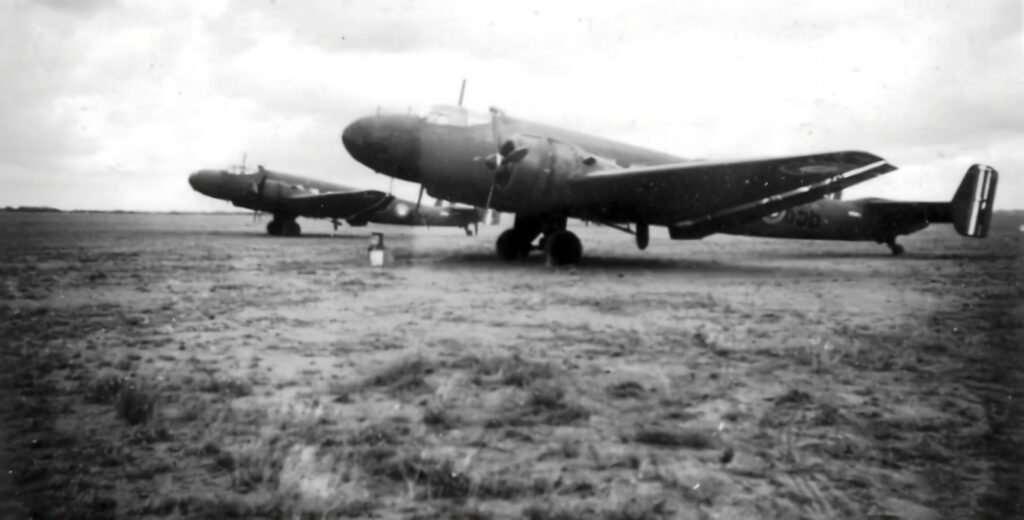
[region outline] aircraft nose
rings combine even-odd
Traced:
[[[360,150],[365,141],[365,138],[368,133],[367,123],[363,118],[348,125],[342,132],[342,141],[345,148],[355,157],[356,151]]]
[[[418,176],[419,140],[419,126],[416,118],[408,116],[385,116],[365,117],[357,120],[347,126],[342,133],[341,139],[345,148],[354,159],[378,172],[415,182]]]
[[[189,177],[189,183],[193,189],[201,193],[206,194],[210,193],[212,190],[211,186],[213,182],[214,173],[207,170],[202,170],[192,173]]]

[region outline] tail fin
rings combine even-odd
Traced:
[[[996,187],[999,172],[988,166],[975,164],[969,168],[952,200],[952,216],[954,227],[961,235],[980,238],[987,236],[992,214]]]

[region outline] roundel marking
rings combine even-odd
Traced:
[[[400,217],[404,217],[408,215],[410,210],[408,206],[404,204],[400,203],[395,206],[395,210],[396,214]]]
[[[782,221],[785,216],[786,211],[785,210],[779,211],[766,216],[762,219],[765,223],[772,224],[776,224]]]

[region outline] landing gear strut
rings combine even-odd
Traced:
[[[280,219],[276,217],[267,224],[266,229],[268,234],[274,236],[301,236],[301,228],[294,219]]]
[[[894,237],[886,241],[887,246],[890,248],[892,255],[897,256],[902,255],[905,251],[902,245],[897,244]]]
[[[496,250],[499,257],[506,260],[513,260],[525,257],[534,249],[544,250],[549,265],[578,264],[582,255],[582,244],[576,235],[566,229],[566,218],[557,216],[526,216],[516,215],[514,227],[503,232],[496,241]],[[536,237],[543,234],[538,247],[532,243]]]

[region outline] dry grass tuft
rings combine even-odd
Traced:
[[[606,390],[609,396],[618,399],[634,399],[642,397],[646,392],[645,388],[639,383],[632,381],[625,381],[615,384],[609,385]]]
[[[436,370],[434,363],[418,356],[411,359],[401,361],[391,365],[375,375],[362,382],[360,386],[382,388],[393,394],[402,395],[428,393],[434,391],[425,378]]]
[[[403,444],[405,440],[410,434],[411,430],[408,424],[396,418],[368,426],[349,435],[346,444],[350,446],[365,446],[396,445]]]
[[[660,520],[668,518],[676,518],[677,511],[668,505],[666,500],[650,501],[640,501],[633,499],[621,504],[601,510],[595,510],[592,506],[580,505],[571,508],[548,503],[533,504],[523,509],[522,513],[523,517],[529,520],[580,520],[584,519],[623,520]]]
[[[462,418],[458,415],[450,411],[450,408],[441,402],[432,402],[425,407],[423,415],[423,422],[427,425],[436,428],[446,430],[454,428],[461,424]]]
[[[691,428],[681,429],[663,428],[654,426],[640,428],[635,434],[633,440],[640,443],[668,447],[678,447],[694,449],[707,449],[713,447],[715,439],[711,434],[705,431]]]
[[[474,375],[472,380],[476,385],[498,384],[526,388],[541,380],[550,379],[556,375],[557,371],[555,367],[548,363],[541,363],[525,360],[518,355],[509,357],[489,358],[481,360],[476,358],[466,358],[458,364],[475,366]]]
[[[126,376],[120,376],[108,375],[93,381],[86,389],[84,393],[85,402],[93,404],[108,404],[114,402],[123,387],[126,380]]]
[[[127,379],[118,393],[115,408],[119,417],[131,425],[137,425],[145,423],[152,417],[155,409],[156,395],[140,383]]]
[[[404,482],[417,498],[430,500],[439,498],[462,499],[469,496],[473,484],[469,476],[455,470],[453,462],[449,460],[436,461],[424,458],[416,454],[395,454],[383,460],[378,460],[374,463],[367,464],[367,456],[377,458],[385,453],[379,451],[375,453],[363,452],[363,468],[372,475],[389,479],[398,482]]]
[[[556,426],[572,424],[589,419],[590,411],[578,404],[566,400],[564,388],[553,382],[542,382],[531,385],[529,397],[524,405],[511,407],[502,413],[487,420],[485,426],[491,428],[495,428],[507,426],[530,426],[543,424]]]
[[[211,377],[209,381],[200,387],[200,391],[229,396],[234,398],[247,396],[253,394],[253,386],[250,382],[235,378],[225,379]]]

